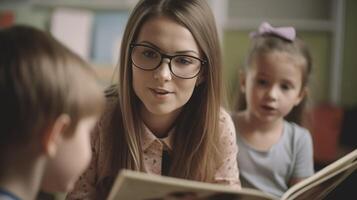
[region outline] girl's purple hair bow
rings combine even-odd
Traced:
[[[256,32],[252,32],[250,33],[250,37],[252,38],[266,34],[272,34],[280,37],[289,41],[294,41],[296,36],[296,33],[294,27],[275,27],[277,28],[272,27],[269,23],[265,22],[263,22],[259,27],[258,31]]]

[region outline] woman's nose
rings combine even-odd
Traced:
[[[159,67],[154,70],[154,78],[162,82],[170,81],[172,78],[172,76],[170,68],[170,60],[168,59],[163,59]]]

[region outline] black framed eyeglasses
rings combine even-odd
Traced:
[[[139,68],[143,70],[150,71],[157,69],[161,65],[164,58],[169,58],[169,68],[172,74],[177,77],[184,79],[191,79],[195,77],[200,73],[202,65],[206,65],[207,61],[190,55],[168,55],[160,52],[160,51],[149,45],[143,44],[130,44],[131,52],[131,60],[134,66]]]

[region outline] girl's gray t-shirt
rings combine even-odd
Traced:
[[[306,178],[314,174],[313,159],[313,147],[311,135],[308,130],[297,125],[297,124],[284,121],[283,133],[279,141],[275,144],[267,151],[260,151],[256,150],[246,143],[237,130],[237,141],[239,148],[237,159],[240,172],[240,178],[242,183],[242,187],[246,187],[258,189],[264,192],[280,197],[289,189],[288,183],[291,178]]]

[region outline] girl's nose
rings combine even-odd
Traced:
[[[270,98],[268,99],[275,100],[278,98],[279,91],[278,87],[274,86],[271,86],[268,91],[267,94],[267,96]]]
[[[159,67],[154,70],[154,79],[159,80],[157,81],[163,82],[170,81],[172,79],[172,75],[170,69],[170,60],[168,59],[163,59],[163,60]]]

